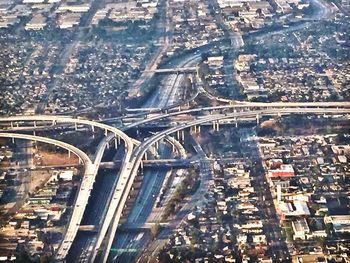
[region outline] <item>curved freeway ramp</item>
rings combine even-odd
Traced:
[[[78,156],[80,160],[84,163],[85,167],[83,178],[74,206],[73,210],[68,227],[65,232],[63,240],[58,250],[57,255],[57,259],[63,259],[68,251],[76,235],[79,226],[82,219],[91,190],[95,181],[96,171],[96,167],[92,163],[90,159],[84,152],[77,148],[69,144],[56,140],[39,136],[29,135],[25,134],[7,133],[0,133],[0,137],[7,138],[11,138],[28,140],[37,141],[45,143],[54,145],[65,149],[68,151],[72,152]]]
[[[63,240],[60,245],[56,254],[56,261],[64,261],[75,238],[87,204],[98,170],[103,154],[103,153],[108,141],[118,136],[124,140],[126,153],[124,157],[122,166],[120,170],[120,177],[128,177],[129,171],[129,163],[133,150],[135,141],[128,137],[125,133],[114,127],[101,123],[93,121],[62,116],[40,115],[33,115],[31,116],[13,116],[0,118],[0,122],[24,122],[31,121],[35,122],[42,121],[47,122],[49,121],[55,124],[59,122],[62,123],[81,124],[90,126],[94,130],[96,127],[104,130],[106,138],[103,143],[99,144],[94,163],[85,155],[88,160],[85,170],[83,181],[80,188],[69,224]],[[51,139],[42,137],[42,141],[50,143],[55,141]],[[29,135],[16,134],[15,136],[24,138]],[[70,146],[63,143],[64,148]],[[15,135],[13,133],[9,133],[10,137]],[[35,137],[38,141],[39,141],[39,137]],[[108,135],[108,132],[113,133]],[[110,224],[104,224],[107,226]]]
[[[12,116],[4,117],[0,118],[0,122],[8,122],[31,121],[35,122],[38,121],[50,121],[54,124],[58,122],[62,123],[81,124],[91,126],[93,130],[96,127],[101,129],[105,131],[105,136],[109,132],[111,132],[118,136],[125,141],[126,149],[131,152],[133,147],[133,141],[125,133],[118,129],[109,125],[97,122],[78,118],[74,118],[67,116],[42,115],[23,115],[19,116]]]
[[[118,202],[112,222],[111,227],[107,235],[105,246],[102,253],[102,262],[107,262],[109,251],[112,245],[123,210],[128,195],[144,155],[154,143],[176,132],[193,126],[225,119],[236,118],[241,118],[276,115],[280,116],[292,114],[350,114],[350,108],[333,108],[329,105],[325,105],[325,108],[304,108],[302,109],[297,107],[272,109],[257,110],[237,112],[226,114],[220,114],[212,115],[186,123],[177,126],[157,133],[139,145],[135,150],[129,164],[130,173],[128,177],[124,177],[120,186],[117,190],[119,194],[118,198]]]

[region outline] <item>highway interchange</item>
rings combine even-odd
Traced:
[[[0,118],[0,123],[6,126],[0,132],[0,137],[38,141],[51,144],[65,149],[77,155],[84,165],[84,175],[75,202],[70,220],[60,246],[55,255],[58,262],[64,262],[76,237],[91,195],[105,150],[114,139],[116,147],[124,146],[123,160],[111,192],[107,198],[106,207],[97,213],[102,213],[96,237],[88,244],[89,250],[85,258],[81,258],[81,262],[94,262],[98,255],[101,262],[107,262],[127,200],[146,154],[154,150],[155,145],[166,139],[178,148],[183,158],[186,154],[178,142],[172,136],[179,131],[209,123],[217,123],[217,129],[219,123],[225,120],[236,123],[245,118],[256,118],[258,122],[262,116],[281,116],[295,114],[341,115],[350,114],[350,103],[346,102],[296,103],[252,103],[231,101],[211,96],[219,101],[230,102],[230,105],[189,109],[183,110],[177,108],[178,102],[179,88],[185,79],[183,74],[173,74],[166,79],[164,87],[160,89],[144,104],[144,108],[156,108],[136,115],[142,118],[119,129],[104,123],[65,116],[40,115],[28,116],[13,116]],[[54,127],[59,124],[75,126],[82,125],[93,130],[97,128],[103,130],[105,137],[98,146],[95,155],[92,159],[76,147],[66,143],[49,138],[13,132],[39,131],[42,126],[44,130],[49,126]],[[177,122],[175,126],[159,132],[145,139],[141,143],[129,137],[125,132],[129,129],[164,119],[168,119],[179,115],[191,116],[193,120],[185,122]],[[143,75],[135,85],[135,90],[139,89],[144,83],[151,79],[162,55],[171,41],[171,35],[164,38],[164,44],[145,71]],[[148,178],[145,182],[146,187],[142,191],[140,196],[147,196],[147,200],[153,197],[163,180],[162,173],[151,173],[144,176]],[[146,218],[140,218],[142,211],[148,211],[152,210],[152,204],[139,197],[136,204],[129,217],[130,222],[144,222]],[[201,59],[199,54],[193,54],[176,64],[177,68],[196,66]],[[313,1],[321,8],[315,19],[320,20],[331,15],[320,1]],[[234,34],[230,36],[232,48],[244,45],[242,37]],[[200,166],[203,174],[207,174],[209,167],[208,161],[203,160]],[[169,31],[170,23],[166,20],[164,31]],[[166,156],[164,146],[160,146],[162,157]],[[197,146],[198,150],[204,159],[206,158],[204,152]],[[127,244],[131,238],[125,237],[125,241],[118,241]],[[295,29],[309,25],[305,23],[294,28]],[[13,123],[21,124],[21,127],[15,127]],[[196,200],[199,201],[199,197],[195,195]],[[197,192],[198,196],[203,190]],[[139,235],[136,239],[142,239]],[[292,28],[282,30],[293,30]],[[149,191],[144,191],[147,187]],[[27,124],[24,128],[23,123]]]
[[[103,250],[103,262],[107,261],[110,250],[114,240],[115,234],[121,218],[126,201],[145,155],[155,144],[167,137],[177,132],[194,126],[198,126],[206,123],[219,122],[229,118],[239,122],[240,118],[270,116],[280,116],[292,114],[310,114],[333,115],[350,114],[350,103],[342,103],[328,103],[318,104],[294,103],[290,105],[283,104],[283,106],[278,104],[266,105],[267,104],[254,103],[250,106],[245,105],[244,107],[238,106],[239,112],[236,107],[232,112],[216,113],[233,106],[221,107],[211,107],[212,114],[201,116],[196,116],[195,120],[183,123],[165,130],[156,133],[134,148],[134,141],[121,131],[108,125],[86,120],[57,116],[17,116],[4,118],[0,118],[0,122],[8,124],[12,122],[31,122],[35,121],[37,127],[40,121],[47,122],[52,121],[64,123],[69,123],[73,125],[77,123],[100,128],[105,131],[106,137],[100,144],[97,151],[93,163],[87,155],[75,147],[68,144],[47,138],[25,134],[5,133],[0,133],[0,137],[15,138],[46,142],[66,149],[78,155],[85,165],[85,170],[84,175],[69,224],[60,247],[56,254],[57,261],[63,261],[66,256],[75,238],[87,204],[89,199],[90,193],[94,186],[95,179],[107,143],[118,135],[120,136],[125,143],[125,154],[119,174],[116,186],[112,194],[96,239],[93,245],[92,256],[92,261],[97,255],[98,251]],[[166,113],[157,117],[162,118],[178,114],[188,114],[192,111],[197,112],[202,112],[206,110],[191,109],[180,113]],[[102,243],[107,235],[105,247],[101,248]],[[148,121],[154,121],[154,117],[150,117]],[[264,109],[257,110],[260,106]],[[147,122],[147,117],[142,123]]]

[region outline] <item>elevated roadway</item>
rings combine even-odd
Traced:
[[[76,235],[88,201],[95,179],[105,148],[111,139],[119,136],[125,143],[125,148],[126,154],[125,154],[120,172],[119,178],[128,178],[129,162],[133,150],[134,144],[138,142],[130,138],[123,132],[118,129],[106,124],[96,122],[87,120],[61,116],[37,115],[32,116],[13,116],[0,118],[0,122],[22,122],[33,121],[35,127],[37,121],[50,121],[54,124],[59,123],[70,123],[75,125],[79,124],[88,125],[94,130],[97,127],[103,129],[107,138],[100,144],[97,150],[94,163],[85,155],[89,159],[89,164],[86,169],[86,177],[85,174],[80,188],[69,224],[63,240],[56,254],[56,261],[64,261],[73,242]],[[105,218],[105,222],[101,228],[103,229],[107,228],[112,217],[108,215],[112,212],[109,209]],[[48,141],[52,139],[44,138]],[[31,135],[22,135],[26,137]],[[111,131],[111,135],[107,133]],[[118,190],[121,187],[120,184]],[[111,201],[110,203],[116,203]]]
[[[164,80],[165,84],[163,88],[158,88],[156,93],[152,94],[151,98],[147,102],[142,108],[155,108],[168,109],[183,104],[183,102],[179,103],[181,104],[175,102],[175,94],[179,92],[179,88],[181,83],[184,79],[185,75],[171,75]],[[199,54],[190,57],[183,61],[176,66],[179,68],[191,68],[197,65],[201,59],[201,57]]]
[[[67,116],[40,115],[22,115],[20,116],[15,116],[1,117],[0,122],[22,122],[33,121],[34,127],[36,124],[36,122],[43,121],[50,121],[54,124],[59,123],[57,122],[64,123],[70,123],[76,125],[80,124],[90,126],[93,131],[96,127],[104,130],[106,137],[108,132],[112,132],[116,137],[118,136],[125,141],[126,146],[126,150],[131,152],[133,148],[133,143],[132,139],[128,137],[125,133],[118,129],[109,125],[102,123],[78,118],[74,118]]]
[[[0,137],[7,138],[19,139],[37,141],[57,146],[75,154],[79,158],[80,162],[82,162],[86,165],[90,165],[93,163],[92,162],[88,156],[82,151],[76,147],[64,142],[44,137],[31,135],[24,134],[10,133],[0,132]]]
[[[108,258],[109,252],[112,245],[123,210],[132,185],[142,161],[143,157],[148,149],[155,143],[167,136],[187,128],[209,122],[212,122],[224,119],[233,118],[238,118],[249,117],[271,115],[301,114],[350,114],[350,108],[342,108],[338,109],[337,107],[329,108],[332,106],[323,104],[321,104],[326,108],[300,108],[296,107],[288,108],[270,109],[247,111],[222,114],[210,115],[201,119],[178,125],[178,126],[157,133],[139,145],[134,151],[128,167],[130,171],[129,178],[125,178],[124,185],[123,183],[124,189],[120,189],[120,197],[113,220],[111,227],[106,237],[105,247],[103,248],[101,262],[106,262]]]
[[[56,261],[64,261],[74,240],[78,230],[79,230],[80,223],[84,214],[85,209],[87,205],[89,197],[93,187],[93,183],[95,182],[96,178],[105,149],[109,143],[114,137],[114,134],[110,134],[102,140],[98,146],[97,150],[94,157],[94,161],[92,167],[92,176],[93,179],[88,186],[89,190],[88,196],[85,192],[87,186],[82,184],[79,190],[78,197],[76,201],[76,204],[74,208],[73,213],[71,218],[74,219],[74,214],[76,207],[83,207],[84,211],[79,215],[79,223],[77,223],[70,221],[67,233],[71,230],[69,235],[66,234],[56,254]],[[84,195],[85,199],[81,202],[77,202],[80,195]]]
[[[124,159],[123,166],[105,218],[100,230],[96,248],[99,249],[103,239],[110,225],[112,226],[107,235],[107,241],[103,261],[107,260],[109,250],[115,234],[123,209],[144,154],[154,143],[178,131],[197,125],[229,118],[237,118],[268,115],[290,114],[294,113],[299,114],[315,113],[313,114],[339,114],[350,113],[349,103],[308,103],[306,104],[298,103],[271,105],[267,105],[263,103],[255,103],[249,106],[257,107],[262,106],[270,108],[270,109],[247,111],[210,115],[197,120],[182,124],[178,126],[158,133],[142,143],[137,147],[132,155],[131,154],[133,147],[133,142],[128,136],[126,140],[126,150],[129,144],[131,145]],[[0,118],[0,121],[34,121],[41,120],[46,121],[50,120],[55,121],[66,122],[81,123],[98,127],[111,131],[121,133],[118,129],[111,127],[107,125],[85,120],[68,118],[69,117],[45,116],[13,116],[15,117]],[[67,231],[64,241],[57,254],[57,259],[64,258],[76,233],[78,227],[70,223],[68,228],[73,228],[73,231]],[[100,152],[95,158],[95,162],[87,171],[92,175],[97,173],[96,163],[100,164]],[[163,115],[157,118],[162,118],[167,117],[171,114],[182,114],[194,111],[208,110],[209,108],[187,110],[180,113],[177,112]],[[217,107],[211,107],[210,109],[214,110],[227,108],[227,106],[221,106]],[[77,217],[82,217],[83,213],[80,212]],[[74,212],[82,210],[80,209],[74,209]],[[276,109],[271,107],[282,107]],[[314,108],[305,108],[311,106]],[[105,146],[99,148],[104,149]],[[148,121],[153,118],[149,118]],[[291,106],[288,108],[284,107]]]
[[[195,73],[197,69],[197,67],[179,67],[177,68],[161,68],[150,70],[145,70],[145,72],[149,72],[171,74],[189,73]]]
[[[63,148],[72,153],[76,154],[85,166],[83,178],[81,183],[80,188],[73,206],[73,211],[71,215],[69,223],[60,246],[56,254],[57,261],[63,260],[67,254],[70,247],[76,235],[81,221],[92,189],[94,184],[98,166],[90,160],[90,159],[84,152],[77,148],[69,144],[56,140],[39,136],[29,135],[25,134],[7,133],[0,133],[0,137],[6,138],[10,138],[23,139],[28,140],[37,141],[50,144]]]
[[[146,167],[187,167],[190,165],[191,161],[195,161],[195,159],[152,159],[148,160],[144,160],[143,162],[143,166]],[[120,164],[121,163],[111,162],[102,162],[100,166],[102,168],[107,169],[111,169],[118,168]]]
[[[178,151],[180,156],[182,159],[186,159],[187,158],[187,154],[185,149],[181,143],[174,138],[170,136],[166,136],[168,137],[165,137],[165,140],[169,142],[175,149],[176,147]]]
[[[209,107],[203,107],[199,108],[191,109],[192,112],[197,112],[201,110],[209,110],[235,108],[252,108],[259,107],[263,108],[274,107],[300,107],[317,106],[321,107],[325,106],[334,107],[350,107],[350,102],[273,102],[269,103],[259,102],[250,102],[235,100],[222,99],[216,97],[216,99],[230,105],[224,105]],[[121,116],[103,119],[101,122],[106,123],[111,123],[116,121],[120,121],[131,118],[146,118],[150,114],[154,114],[163,115],[169,113],[178,112],[182,111],[183,113],[187,113],[180,108],[183,107],[184,103],[176,104],[166,107],[161,108],[159,107],[146,108],[134,109],[127,109],[136,113],[126,116]],[[195,98],[191,98],[191,102],[192,100]],[[131,129],[134,126],[130,126]]]
[[[209,111],[228,110],[233,109],[231,110],[262,108],[300,108],[301,111],[303,108],[318,107],[322,108],[329,107],[350,108],[350,102],[312,102],[308,103],[300,102],[281,103],[283,102],[270,103],[248,102],[246,103],[242,102],[238,102],[235,104],[209,107],[205,107],[185,110],[180,111],[168,112],[163,113],[147,118],[142,119],[144,120],[137,121],[124,127],[123,130],[125,130],[136,127],[149,122],[166,118],[175,116]]]

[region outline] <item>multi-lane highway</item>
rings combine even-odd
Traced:
[[[147,118],[143,118],[142,120],[136,121],[130,124],[125,126],[123,130],[132,128],[137,127],[143,124],[179,115],[194,114],[194,113],[213,112],[223,110],[235,110],[262,108],[299,108],[301,109],[305,107],[329,107],[350,108],[350,102],[315,102],[307,103],[303,102],[297,103],[299,102],[293,103],[294,102],[284,103],[279,102],[273,103],[246,102],[237,102],[231,105],[226,105],[209,107],[195,108],[186,110],[174,111],[162,113],[156,115],[152,114],[152,116]]]
[[[5,118],[1,118],[0,122],[50,121],[76,123],[84,124],[105,129],[107,135],[109,130],[113,132],[100,144],[93,163],[88,156],[79,150],[67,144],[60,142],[51,139],[28,135],[8,133],[0,133],[1,137],[15,137],[47,142],[67,149],[78,154],[85,164],[85,174],[77,197],[72,216],[62,243],[56,254],[57,260],[64,260],[75,237],[87,203],[104,150],[107,144],[117,133],[125,139],[125,147],[127,152],[124,157],[123,163],[116,186],[112,195],[95,243],[95,256],[106,235],[106,246],[102,247],[105,252],[101,261],[106,262],[108,255],[110,249],[128,196],[144,155],[155,143],[164,138],[184,129],[210,122],[219,121],[225,119],[234,118],[238,121],[242,118],[269,115],[304,114],[350,114],[349,103],[313,103],[303,104],[299,103],[283,104],[267,104],[256,103],[249,106],[253,108],[264,107],[264,109],[256,110],[246,110],[247,106],[242,107],[241,111],[236,111],[228,113],[212,113],[212,115],[203,116],[194,120],[189,122],[181,123],[177,126],[157,133],[152,136],[143,142],[133,151],[133,141],[126,135],[119,130],[107,125],[85,120],[53,116],[17,116]],[[198,109],[193,109],[184,112],[187,113],[192,111],[198,111]],[[220,106],[219,109],[223,109],[227,108],[227,106]],[[148,121],[154,120],[151,116]]]
[[[177,103],[178,94],[181,93],[180,88],[183,81],[186,76],[185,74],[173,74],[164,79],[164,83],[151,97],[143,106],[145,108],[153,108],[155,107],[160,108],[164,108],[168,106],[173,105]],[[178,68],[180,68],[192,66],[196,66],[202,58],[198,53],[197,55],[191,56],[175,66]]]
[[[153,77],[156,72],[153,71],[157,69],[165,52],[167,51],[168,47],[172,40],[172,35],[170,34],[171,30],[171,25],[170,21],[171,15],[168,11],[169,10],[168,5],[169,5],[168,1],[163,1],[165,2],[161,4],[159,12],[161,14],[161,20],[157,24],[157,30],[156,28],[157,33],[161,35],[159,41],[162,42],[162,46],[158,49],[142,73],[140,77],[133,85],[129,92],[129,96],[134,97],[138,97],[142,95],[142,87],[148,83]]]
[[[25,122],[32,121],[34,126],[36,126],[37,122],[43,121],[44,122],[52,122],[52,124],[63,123],[68,123],[76,125],[80,124],[89,126],[94,131],[95,128],[99,128],[105,131],[105,135],[107,136],[108,132],[115,134],[115,137],[120,137],[126,144],[126,151],[131,152],[133,148],[133,143],[132,139],[128,137],[125,133],[118,129],[112,126],[98,122],[94,121],[87,120],[79,118],[75,118],[67,116],[42,115],[41,115],[25,115],[21,116],[17,116],[1,117],[0,122],[11,122],[9,123],[18,122]]]
[[[0,122],[7,122],[47,121],[51,121],[55,124],[55,119],[59,118],[60,122],[64,123],[67,122],[87,125],[92,127],[98,127],[107,131],[112,132],[120,136],[118,133],[122,133],[122,139],[126,141],[129,147],[133,144],[138,145],[138,141],[127,136],[121,131],[123,131],[140,126],[143,124],[179,115],[185,115],[203,113],[213,114],[215,111],[236,110],[241,110],[273,108],[299,108],[316,107],[325,108],[329,107],[348,108],[350,107],[350,102],[282,102],[274,102],[270,103],[235,101],[228,105],[193,108],[185,110],[181,110],[181,107],[172,108],[167,110],[161,110],[161,109],[142,112],[136,115],[141,118],[135,121],[134,114],[133,117],[133,122],[126,125],[120,130],[114,127],[98,122],[91,121],[62,116],[58,117],[54,116],[37,115],[29,116],[20,116],[0,118]],[[13,125],[2,128],[6,131],[20,131],[41,130],[41,127],[44,129],[54,128],[54,125],[49,126],[22,126],[18,127]],[[129,117],[123,117],[126,122]],[[110,121],[108,118],[107,120],[103,120],[103,122]]]
[[[192,116],[194,120],[186,122],[177,122],[177,126],[157,133],[140,143],[130,138],[120,130],[105,124],[92,121],[61,116],[16,116],[0,118],[0,122],[11,123],[16,122],[20,123],[34,121],[35,125],[39,122],[65,123],[77,125],[87,125],[92,129],[99,128],[105,131],[106,136],[99,145],[92,161],[85,153],[73,146],[56,140],[30,135],[10,133],[0,133],[0,137],[15,138],[45,142],[64,148],[76,154],[85,165],[84,176],[74,205],[73,212],[62,242],[56,254],[57,261],[64,261],[75,238],[87,204],[107,144],[114,139],[119,138],[125,142],[125,153],[119,173],[118,178],[113,186],[113,191],[109,194],[106,207],[102,210],[101,221],[96,238],[90,240],[88,246],[92,248],[85,259],[90,262],[94,261],[99,250],[103,251],[101,261],[106,263],[123,210],[144,155],[156,143],[165,138],[172,142],[179,150],[183,158],[187,154],[179,143],[173,140],[171,135],[179,131],[206,123],[215,122],[225,119],[234,118],[239,122],[241,118],[270,115],[307,114],[350,114],[350,102],[274,103],[254,103],[225,100],[215,97],[218,100],[233,103],[228,105],[213,107],[208,107],[178,111],[161,112],[162,108],[177,104],[181,85],[185,75],[173,75],[169,76],[165,81],[165,87],[157,91],[145,105],[147,107],[156,107],[160,109],[150,112],[157,115],[147,116],[148,112],[141,115],[146,117],[123,128],[126,130],[147,123],[179,115],[188,115],[206,112],[208,116]],[[141,203],[137,204],[131,214],[129,219],[133,222],[140,220],[142,212],[151,209],[151,203],[148,199],[153,196],[151,189],[159,187],[161,181],[156,178],[163,176],[157,173],[154,177],[146,181],[141,196],[147,196],[147,201],[138,199]],[[135,89],[138,93],[141,86],[152,78],[154,71],[158,66],[162,57],[171,41],[171,34],[166,34],[164,38],[164,44],[151,61],[139,81],[135,83]],[[310,0],[320,10],[313,19],[320,20],[327,18],[332,15],[325,3],[320,0]],[[176,64],[180,67],[189,67],[197,65],[201,58],[199,54],[193,54]],[[239,47],[244,44],[242,38],[239,34],[231,33],[230,38],[232,47]],[[172,14],[167,14],[164,21],[165,27],[161,26],[159,29],[171,32],[169,20]],[[204,160],[201,164],[201,173],[207,173],[210,168],[208,161]],[[5,131],[22,130],[27,130],[31,127],[12,127]],[[296,27],[282,30],[296,30],[299,26],[304,27],[309,24],[306,22],[302,25],[297,25]],[[103,241],[106,236],[106,242],[103,246]],[[69,54],[71,50],[63,53]],[[265,33],[265,37],[270,35]],[[138,145],[135,150],[134,145]]]
[[[89,188],[90,190],[88,195],[85,194],[85,198],[82,202],[78,202],[78,198],[75,205],[75,206],[84,207],[84,209],[77,220],[76,219],[77,223],[73,222],[69,223],[67,232],[71,229],[72,234],[68,236],[66,234],[64,239],[56,254],[56,258],[59,262],[60,260],[64,261],[66,257],[70,247],[72,244],[77,233],[79,225],[82,219],[93,185],[95,181],[96,177],[103,155],[105,149],[110,140],[106,139],[100,144],[96,154],[92,172],[93,176],[93,180],[91,180]],[[86,188],[82,185],[77,196],[84,195],[80,193]],[[120,173],[120,177],[125,171],[125,167],[123,164]],[[74,208],[71,218],[74,219],[74,213],[75,209]],[[114,133],[108,137],[110,139],[114,137]],[[124,160],[128,158],[128,154],[124,155]],[[132,152],[132,147],[131,150]]]
[[[143,157],[149,148],[154,144],[165,137],[182,130],[196,125],[200,125],[209,122],[218,121],[223,119],[236,118],[238,122],[240,118],[270,115],[275,115],[304,114],[350,114],[350,108],[332,108],[326,105],[325,108],[320,108],[316,107],[310,108],[298,108],[300,107],[283,108],[273,109],[275,108],[261,110],[245,111],[230,113],[210,115],[187,123],[180,124],[176,127],[171,128],[157,133],[143,142],[137,147],[135,149],[129,165],[130,171],[129,178],[125,178],[125,186],[123,191],[120,195],[119,203],[116,207],[116,212],[114,216],[114,221],[106,239],[106,245],[103,249],[103,257],[102,261],[106,263],[108,256],[108,252],[111,248],[118,225],[120,220],[127,196],[129,195],[130,189],[137,174]]]
[[[87,209],[88,215],[85,212],[82,224],[95,226],[98,231],[100,224],[103,220],[110,200],[110,195],[114,188],[114,186],[118,179],[118,175],[115,170],[107,171],[101,171],[100,166],[106,148],[110,141],[114,138],[114,134],[109,134],[108,136],[103,138],[99,144],[97,148],[98,149],[95,154],[94,163],[98,168],[99,179],[96,177],[97,183],[92,192],[94,199],[89,201],[88,207],[94,205],[94,209]],[[79,262],[87,262],[89,254],[89,248],[97,241],[94,234],[82,234],[75,239],[73,245],[75,249],[79,249],[74,252],[70,254],[68,259],[74,261],[79,258]],[[77,251],[81,251],[80,255]],[[119,149],[120,146],[117,145]]]
[[[151,212],[161,188],[165,177],[167,173],[167,170],[161,169],[144,169],[143,174],[143,184],[126,221],[125,224],[133,226],[142,225],[146,223],[149,216]],[[121,249],[126,248],[140,250],[145,244],[149,239],[146,235],[141,238],[138,238],[138,233],[130,233],[122,231],[117,231],[117,236],[113,243],[113,248]],[[170,155],[170,149],[161,144],[159,151],[159,154],[165,158]],[[129,254],[116,255],[118,262],[123,261],[127,262],[131,261]],[[115,257],[115,253],[111,253],[109,256],[110,259]]]
[[[125,154],[119,177],[127,178],[128,174],[128,166],[133,149],[134,141],[131,139],[124,133],[118,129],[108,125],[92,121],[59,116],[35,115],[37,116],[16,116],[0,118],[0,122],[25,122],[32,121],[35,127],[38,121],[46,122],[50,121],[54,124],[59,122],[64,123],[70,123],[75,125],[79,124],[88,125],[94,130],[96,127],[104,130],[107,137],[99,146],[97,150],[94,163],[92,163],[88,156],[84,154],[87,159],[82,161],[87,163],[83,180],[78,193],[70,220],[62,242],[56,254],[56,259],[59,261],[63,261],[66,257],[78,231],[79,226],[83,216],[95,180],[104,151],[109,141],[118,136],[125,142],[125,148],[126,154]],[[55,145],[59,143],[63,148],[70,147],[75,150],[75,147],[73,148],[67,144],[47,138],[44,138],[47,142]],[[106,220],[111,219],[111,216],[105,216]],[[31,136],[29,135],[20,135],[23,136]],[[107,135],[109,131],[111,134]],[[113,213],[110,210],[109,213]],[[105,223],[103,226],[106,227]]]

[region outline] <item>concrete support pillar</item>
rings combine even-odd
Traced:
[[[178,109],[178,111],[181,111],[181,106],[179,106]]]
[[[10,126],[11,124],[11,128],[13,128],[13,122],[11,120]]]
[[[108,130],[106,128],[104,133],[106,137],[108,134]]]
[[[56,121],[54,120],[52,120],[52,126],[56,125]]]
[[[156,140],[155,145],[156,150],[158,150],[159,146],[159,144]]]
[[[215,132],[216,128],[216,125],[214,120],[212,123],[212,128]]]
[[[219,121],[217,121],[217,131],[219,131],[220,127]]]
[[[180,140],[180,131],[177,131],[177,140]]]
[[[168,114],[168,110],[166,108],[165,113],[166,114]]]
[[[37,131],[33,130],[33,136],[36,136],[36,132]]]
[[[143,161],[141,161],[140,166],[140,167],[142,170],[144,166]]]
[[[145,160],[149,159],[148,158],[147,152],[145,152],[144,157]]]
[[[92,124],[91,126],[91,129],[93,133],[95,132],[95,128]]]
[[[72,151],[68,150],[68,157],[71,158],[71,152]]]
[[[176,144],[172,143],[172,152],[175,153],[176,149],[175,150],[175,145]]]
[[[17,121],[16,125],[17,129],[19,127],[19,123]]]
[[[117,139],[114,139],[115,149],[119,148],[118,147],[118,144]]]
[[[14,145],[15,141],[15,138],[13,136],[12,138],[12,142]]]
[[[37,121],[33,121],[33,125],[35,129],[37,127],[36,122]]]
[[[75,127],[75,130],[77,130],[78,126],[77,128],[77,123],[74,123]]]
[[[109,142],[106,143],[106,148],[109,149],[110,147]]]
[[[139,136],[139,129],[136,130],[136,135]]]
[[[235,127],[238,128],[238,122],[236,116],[234,119],[235,123]]]
[[[120,145],[121,141],[121,140],[120,136],[117,136],[118,145]]]
[[[201,126],[199,124],[198,129],[198,133],[202,132],[201,131]]]
[[[258,125],[260,121],[260,117],[258,113],[256,116],[256,121],[257,125]]]
[[[79,164],[82,164],[83,163],[81,158],[79,156]]]
[[[182,129],[182,141],[186,140],[185,139],[184,129],[183,131]]]

